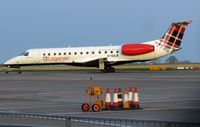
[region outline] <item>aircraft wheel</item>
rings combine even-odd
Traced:
[[[100,110],[100,106],[97,104],[93,104],[92,109],[93,112],[98,112]]]
[[[5,74],[8,74],[10,72],[6,71],[5,70]]]
[[[109,72],[115,72],[115,68],[111,67],[109,68]]]
[[[23,72],[19,70],[18,72],[17,70],[17,74],[21,74]]]
[[[88,103],[83,103],[82,106],[82,110],[85,112],[89,111],[90,106],[89,105]]]
[[[103,71],[104,73],[115,72],[115,68],[111,67],[105,67]]]
[[[108,73],[109,71],[109,67],[105,67],[103,71],[104,73]]]

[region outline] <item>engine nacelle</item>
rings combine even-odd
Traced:
[[[123,55],[139,55],[149,53],[154,51],[154,46],[153,45],[145,44],[123,44],[121,48],[121,51]]]

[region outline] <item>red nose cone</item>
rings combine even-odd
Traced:
[[[126,44],[122,45],[122,54],[125,55],[137,55],[149,53],[154,51],[154,46],[153,45],[145,44]]]

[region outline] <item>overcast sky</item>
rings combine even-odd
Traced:
[[[181,45],[183,49],[174,54],[180,60],[189,60],[195,62],[200,62],[200,0],[123,0],[0,0],[0,63],[6,62],[6,60],[19,54],[25,50],[32,48],[42,48],[65,47],[89,46],[114,45],[119,45],[123,43],[138,43],[152,40],[160,38],[166,31],[171,23],[191,19],[194,21],[187,29]]]

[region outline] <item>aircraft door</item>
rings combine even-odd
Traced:
[[[24,56],[26,61],[26,63],[31,64],[33,63],[34,56],[33,52],[29,51],[30,52],[26,52]]]
[[[33,53],[33,63],[38,63],[39,61],[39,51],[37,50],[36,49]]]
[[[38,62],[38,50],[33,50],[35,51],[28,51],[24,53],[22,57],[23,57],[22,61],[21,59],[22,63],[29,64],[34,64]]]

